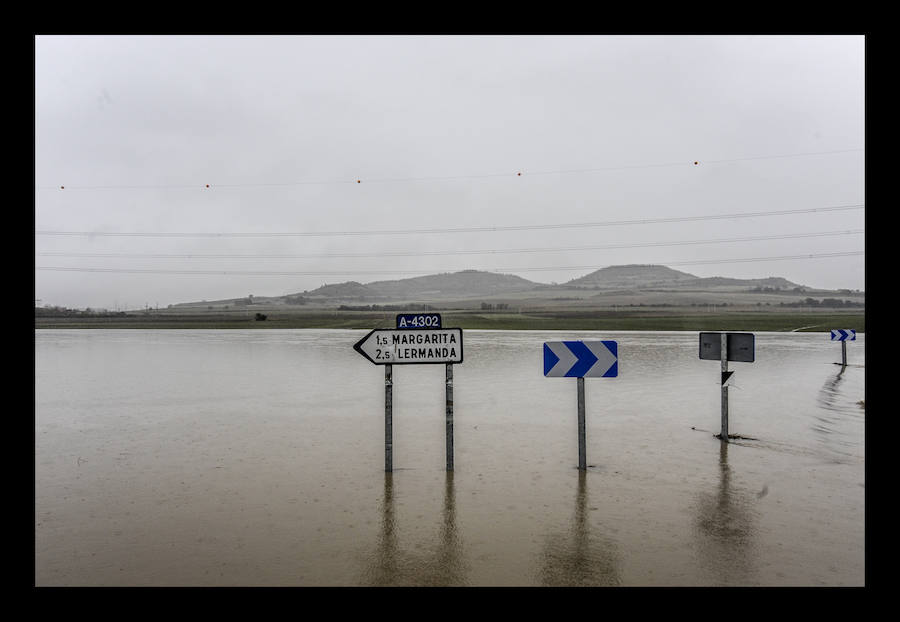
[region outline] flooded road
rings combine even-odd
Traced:
[[[454,366],[454,471],[446,472],[444,365],[393,366],[393,473],[384,473],[384,369],[368,362],[351,348],[367,330],[35,330],[35,583],[39,586],[856,586],[865,584],[865,334],[847,345],[848,365],[841,367],[841,347],[825,333],[756,333],[755,363],[730,363],[729,433],[741,437],[725,445],[715,438],[720,426],[720,365],[699,358],[697,332],[465,331],[465,362]],[[619,377],[586,379],[586,471],[578,470],[576,379],[543,377],[542,343],[562,339],[607,339],[618,341]]]

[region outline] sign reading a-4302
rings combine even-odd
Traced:
[[[440,313],[415,313],[413,314],[398,314],[396,317],[396,329],[415,329],[438,328],[442,328]]]

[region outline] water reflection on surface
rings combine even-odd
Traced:
[[[814,411],[810,427],[815,434],[821,452],[834,462],[840,462],[852,457],[857,445],[848,433],[848,425],[858,423],[864,416],[864,411],[857,397],[846,391],[849,375],[847,366],[840,366],[839,371],[825,381],[816,398],[818,408]]]
[[[392,472],[384,473],[384,492],[382,500],[382,513],[381,530],[378,537],[375,550],[366,564],[361,584],[372,586],[465,586],[465,567],[456,522],[454,475],[452,471],[446,472],[441,522],[433,550],[414,554],[404,547],[398,535],[403,529],[396,519],[394,492],[394,476]]]
[[[842,366],[836,375],[826,380],[817,397],[817,403],[822,407],[828,410],[842,412],[843,410],[838,403],[842,393],[839,389],[839,385],[843,379],[844,374],[846,370],[846,366]]]
[[[618,569],[619,557],[615,543],[592,532],[588,516],[586,481],[587,473],[583,470],[579,470],[574,510],[568,532],[549,535],[541,552],[540,569],[541,583],[546,586],[615,586],[621,583]]]
[[[721,442],[719,453],[719,484],[715,493],[703,492],[698,496],[695,526],[696,545],[701,561],[700,565],[709,575],[714,585],[745,585],[754,583],[757,538],[753,502],[756,497],[765,495],[765,489],[756,494],[747,492],[733,486],[731,468],[728,463],[729,443]]]

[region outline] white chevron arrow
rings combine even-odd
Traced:
[[[598,359],[597,361],[585,376],[603,376],[617,360],[617,356],[614,355],[602,341],[583,342]]]
[[[574,353],[562,342],[546,342],[546,346],[560,359],[545,375],[549,377],[552,376],[563,376],[578,360]]]

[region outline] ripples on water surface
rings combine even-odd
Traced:
[[[709,585],[863,585],[865,497],[865,335],[848,344],[848,367],[840,367],[841,347],[824,333],[756,333],[756,363],[733,363],[729,432],[741,437],[725,446],[716,439],[720,423],[719,363],[698,360],[698,333],[465,331],[465,362],[454,367],[454,472],[445,472],[444,365],[393,366],[393,474],[384,473],[384,373],[351,349],[365,330],[150,331],[35,331],[35,580],[37,585],[219,586],[496,585],[682,586]],[[587,472],[577,470],[576,380],[542,376],[542,342],[563,339],[615,339],[619,345],[619,378],[586,380]]]

